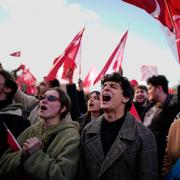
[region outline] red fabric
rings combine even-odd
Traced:
[[[37,81],[33,74],[28,70],[30,69],[24,69],[21,75],[19,75],[16,81],[20,89],[27,93],[28,94],[34,94],[36,89],[36,83]]]
[[[133,78],[130,82],[131,86],[134,87],[138,85],[138,81],[134,79]]]
[[[10,130],[6,128],[7,134],[7,144],[10,146],[11,150],[15,152],[16,151],[20,150],[21,148],[17,141],[13,135],[10,131]]]
[[[123,0],[124,2],[129,3],[143,9],[148,13],[152,15],[155,19],[159,20],[164,27],[167,27],[170,32],[168,32],[168,34],[172,33],[175,34],[176,39],[173,39],[173,41],[176,41],[176,45],[177,49],[174,50],[178,52],[178,64],[180,64],[180,44],[179,40],[180,28],[179,17],[176,16],[180,16],[180,1],[178,0]]]
[[[138,7],[145,10],[146,12],[150,14],[155,18],[159,20],[163,25],[168,27],[169,29],[173,29],[173,25],[171,20],[171,16],[170,18],[168,11],[166,9],[166,5],[164,0],[123,0],[124,2],[129,3]]]
[[[142,121],[141,120],[137,111],[133,103],[132,102],[131,110],[130,108],[130,112],[138,121]]]
[[[125,46],[128,34],[128,31],[126,31],[126,32],[123,36],[120,42],[120,46],[117,53],[116,54],[115,61],[113,67],[113,69],[116,73],[118,71],[121,66],[122,68],[122,63],[124,54]]]
[[[180,65],[180,15],[176,16],[175,14],[174,19],[175,28],[176,40],[176,44],[178,53],[179,63]]]
[[[84,79],[83,82],[83,87],[86,87],[87,88],[88,86],[89,88],[92,83],[97,73],[97,69],[93,66],[92,66],[87,75]]]
[[[128,33],[128,32],[127,30],[121,39],[119,43],[113,52],[103,68],[99,74],[96,78],[93,84],[95,85],[97,82],[101,80],[101,79],[105,74],[112,62],[114,61],[113,69],[116,70],[119,68],[120,65],[121,67],[122,61],[124,50],[125,45]],[[119,62],[119,67],[118,65]],[[115,62],[114,60],[115,58]]]
[[[19,57],[21,56],[21,52],[19,51],[15,52],[14,52],[10,54],[10,56]]]
[[[53,61],[53,66],[50,71],[46,77],[46,80],[51,80],[55,79],[57,73],[59,69],[62,65],[63,63],[63,70],[62,77],[63,79],[67,79],[72,78],[74,70],[76,67],[75,61],[79,48],[80,48],[82,36],[85,28],[83,28],[74,38],[70,43],[63,53]]]

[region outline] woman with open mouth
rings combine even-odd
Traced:
[[[85,114],[80,118],[79,119],[80,129],[80,133],[81,133],[84,127],[89,123],[95,121],[98,117],[102,115],[103,113],[102,109],[100,107],[100,92],[98,91],[92,91],[89,95],[88,101],[87,102],[88,110],[86,114]]]
[[[64,179],[69,180],[74,179],[77,170],[79,157],[79,145],[80,141],[79,132],[79,127],[77,122],[72,121],[69,115],[70,107],[70,101],[68,96],[58,87],[47,90],[40,103],[39,117],[43,120],[26,129],[18,138],[18,141],[20,145],[20,150],[14,152],[9,149],[0,159],[0,179],[17,179],[26,177],[27,179],[60,180]]]

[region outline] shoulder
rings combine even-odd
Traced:
[[[79,132],[79,123],[75,121],[73,121],[69,119],[65,119],[60,123],[55,131],[59,132],[57,133],[63,135],[70,138],[78,138],[80,137]]]
[[[128,112],[125,118],[126,123],[126,127],[128,127],[133,130],[134,129],[135,136],[141,138],[141,139],[152,138],[154,139],[154,136],[151,130],[143,125],[142,122],[138,121],[129,113]]]

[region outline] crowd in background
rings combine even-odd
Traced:
[[[101,81],[101,90],[85,93],[83,87],[83,83],[80,79],[77,84],[71,82],[65,85],[61,85],[58,79],[50,80],[46,80],[46,76],[36,87],[36,92],[30,95],[18,88],[17,75],[17,70],[10,72],[4,69],[1,64],[0,71],[0,180],[20,179],[75,180],[126,180],[143,180],[180,179],[180,85],[177,85],[175,93],[169,93],[168,80],[166,76],[160,75],[149,77],[146,85],[142,85],[137,82],[131,81],[124,77],[122,71],[104,75]],[[7,129],[11,131],[19,144],[19,148],[12,148]],[[135,115],[131,110],[133,104],[137,112],[139,119],[137,119]]]

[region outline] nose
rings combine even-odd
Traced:
[[[109,90],[110,86],[110,85],[107,84],[101,89],[105,90]]]

